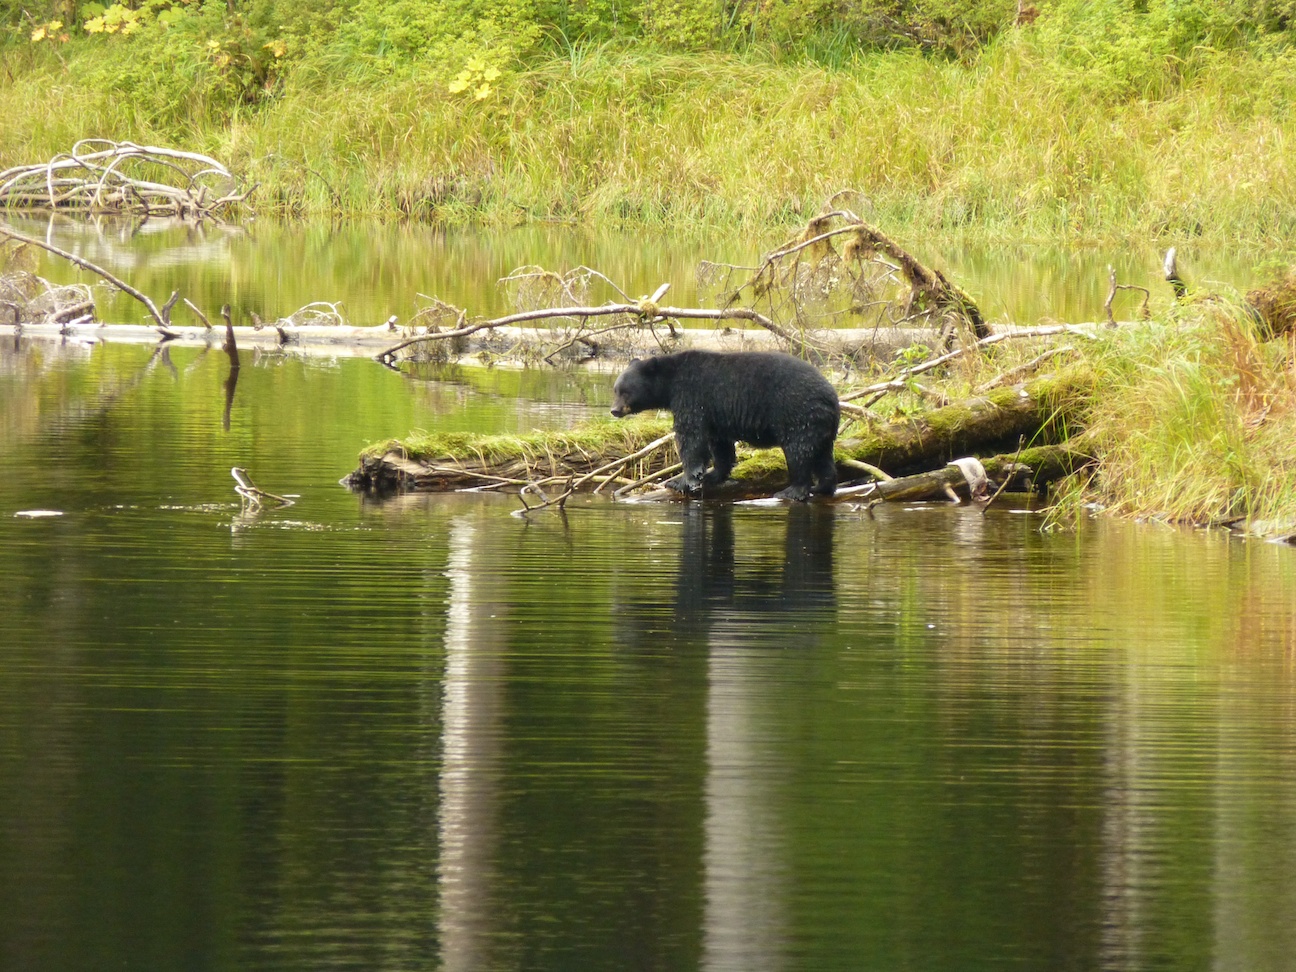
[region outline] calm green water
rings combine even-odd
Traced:
[[[496,282],[518,268],[537,265],[561,273],[582,265],[598,269],[632,296],[651,293],[662,283],[670,283],[669,301],[681,306],[706,305],[712,293],[698,288],[697,269],[701,260],[751,266],[786,240],[778,232],[766,237],[675,238],[663,230],[625,232],[539,225],[489,233],[364,223],[315,224],[255,222],[239,227],[192,226],[155,220],[139,225],[6,217],[16,229],[46,239],[120,275],[160,303],[176,288],[214,319],[221,305],[229,302],[239,323],[253,313],[272,321],[315,301],[340,302],[348,319],[357,324],[379,324],[395,313],[404,322],[434,296],[482,316],[500,315],[516,310]],[[975,297],[988,320],[1030,324],[1041,320],[1075,322],[1104,320],[1109,265],[1116,267],[1121,282],[1149,288],[1154,312],[1170,304],[1171,293],[1162,276],[1162,250],[1138,246],[1067,248],[1058,246],[968,247],[944,240],[899,239],[927,264],[943,270]],[[1244,291],[1267,278],[1255,266],[1288,254],[1207,250],[1179,241],[1180,270],[1192,286]],[[118,322],[144,321],[141,307],[128,297],[99,294],[102,318]],[[41,256],[40,275],[57,282],[98,281],[53,257]],[[1123,290],[1114,305],[1121,319],[1136,318],[1142,296]],[[588,297],[593,303],[616,298],[612,290],[595,286]],[[181,304],[174,319],[181,324],[196,321]]]
[[[1092,522],[1073,534],[1041,534],[1038,516],[1003,504],[983,515],[943,506],[858,510],[584,502],[522,520],[507,497],[457,495],[365,501],[336,485],[364,443],[415,427],[501,429],[566,424],[606,410],[607,377],[463,370],[416,382],[361,358],[332,362],[247,354],[225,428],[226,358],[193,350],[16,344],[0,350],[0,968],[17,970],[622,969],[690,970],[1291,969],[1296,947],[1296,550],[1156,527]],[[301,495],[293,508],[242,515],[228,469],[239,464],[268,490]]]

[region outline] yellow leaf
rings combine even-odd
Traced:
[[[483,100],[491,94],[492,90],[491,86],[488,84],[483,84],[475,91],[474,96],[475,100]]]
[[[483,80],[487,82],[494,82],[501,76],[501,72],[496,67],[489,67],[483,74]]]
[[[44,39],[46,35],[46,28],[42,26],[34,29],[31,34],[31,42],[38,42]]]
[[[63,25],[61,21],[53,20],[46,25],[49,32],[52,34],[61,29]]]
[[[466,71],[474,73],[481,73],[485,68],[485,64],[478,58],[473,58],[466,63]]]
[[[105,25],[102,17],[89,20],[84,24],[84,28],[87,33],[102,33],[105,29]]]
[[[448,84],[448,91],[453,94],[457,94],[467,89],[469,83],[466,79],[458,78]]]

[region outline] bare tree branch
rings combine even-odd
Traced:
[[[169,329],[167,321],[154,303],[149,297],[102,268],[76,255],[38,239],[21,234],[6,227],[0,226],[0,235],[27,244],[46,250],[74,264],[100,276],[114,286],[141,302],[155,321],[159,332],[165,337],[175,337],[176,333]]]

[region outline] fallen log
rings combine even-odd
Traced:
[[[360,466],[342,481],[354,490],[382,494],[398,489],[420,491],[494,490],[504,488],[514,493],[527,486],[567,483],[569,479],[584,480],[582,486],[590,490],[623,477],[627,483],[674,463],[676,458],[669,435],[671,422],[657,417],[596,424],[564,432],[535,432],[525,435],[445,434],[379,443],[361,453]],[[617,459],[626,460],[622,468],[615,465]],[[614,466],[600,475],[599,468]]]
[[[917,417],[900,420],[870,428],[858,437],[837,441],[838,452],[856,460],[878,466],[895,476],[930,470],[961,456],[980,455],[1010,447],[1024,437],[1029,444],[1066,440],[1068,425],[1076,424],[1078,406],[1083,399],[1088,372],[1073,367],[1041,377],[1021,387],[993,389],[983,396],[957,402]]]
[[[375,445],[361,454],[359,467],[342,482],[349,487],[363,492],[489,490],[516,492],[529,485],[574,487],[591,491],[609,484],[631,485],[664,472],[677,459],[666,417],[602,423],[564,432],[538,432],[523,436],[457,434],[394,440]],[[924,472],[962,456],[993,455],[1016,447],[1021,438],[1033,443],[1064,439],[1067,426],[1075,424],[1075,403],[1081,400],[1084,372],[1076,369],[1038,379],[1022,389],[1000,389],[982,397],[933,410],[923,417],[882,424],[860,436],[837,441],[838,479],[844,483],[861,479],[860,464],[877,467],[889,474]],[[743,448],[730,482],[703,490],[702,498],[733,500],[769,495],[786,485],[786,468],[781,450]]]
[[[981,468],[987,478],[987,485],[1001,489],[1014,485],[1033,491],[1043,491],[1052,483],[1089,465],[1094,459],[1086,445],[1078,439],[1064,443],[993,456],[981,460]],[[835,498],[839,501],[893,502],[938,500],[953,494],[959,499],[978,499],[984,503],[994,498],[971,483],[961,460],[930,471],[842,489]]]

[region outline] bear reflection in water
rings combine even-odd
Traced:
[[[835,513],[831,507],[795,504],[776,516],[723,504],[685,504],[677,507],[682,524],[673,604],[625,603],[620,605],[622,641],[630,647],[650,649],[662,647],[663,635],[673,635],[674,647],[682,647],[721,625],[743,631],[742,643],[755,646],[784,647],[794,642],[799,646],[813,641],[817,630],[835,624],[834,539]],[[776,533],[785,529],[780,545]]]

